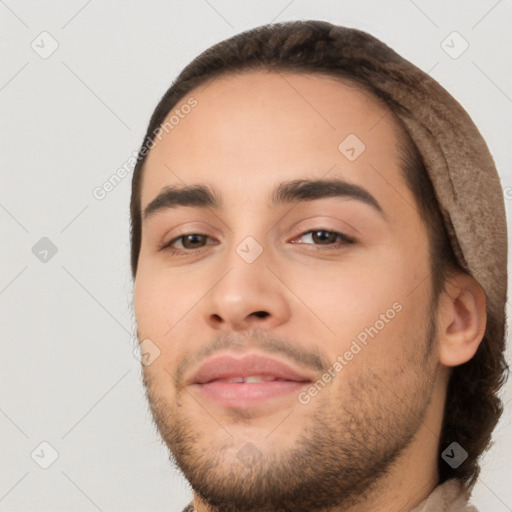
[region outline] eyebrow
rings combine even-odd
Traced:
[[[360,186],[346,181],[340,178],[331,178],[329,179],[299,179],[281,183],[275,188],[271,196],[271,205],[275,206],[297,202],[302,202],[331,197],[337,197],[356,200],[370,206],[383,217],[386,218],[385,213],[377,200],[367,190]],[[143,212],[143,220],[159,212],[182,206],[192,206],[202,208],[208,208],[221,209],[222,202],[209,186],[199,184],[186,186],[166,186],[160,192],[146,207]]]

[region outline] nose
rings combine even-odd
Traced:
[[[289,292],[283,282],[278,279],[276,269],[269,270],[267,266],[268,261],[264,251],[256,260],[250,263],[245,262],[234,250],[218,268],[217,278],[210,291],[202,302],[203,314],[205,320],[209,326],[217,330],[226,331],[239,331],[255,328],[273,329],[286,322],[290,316]]]

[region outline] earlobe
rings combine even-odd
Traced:
[[[446,283],[446,288],[439,306],[438,317],[438,326],[439,338],[438,342],[439,362],[446,366],[457,366],[470,360],[476,352],[484,336],[486,325],[486,298],[483,289],[473,277],[467,274],[459,273]]]

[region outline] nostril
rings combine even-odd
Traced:
[[[263,318],[269,315],[269,313],[265,311],[257,311],[252,314],[261,318]]]

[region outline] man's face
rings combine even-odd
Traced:
[[[430,350],[428,311],[431,289],[427,234],[415,206],[416,202],[401,175],[394,121],[364,93],[321,75],[278,74],[250,71],[235,77],[221,77],[191,93],[176,108],[193,96],[197,103],[151,151],[146,162],[141,195],[142,212],[166,187],[207,186],[219,204],[205,206],[199,201],[154,209],[143,221],[141,248],[135,284],[134,301],[139,341],[156,345],[161,354],[144,368],[144,384],[157,427],[197,495],[224,510],[277,510],[276,506],[305,510],[355,501],[357,494],[386,472],[412,440],[417,438],[431,398],[437,367],[435,351]],[[365,189],[366,198],[317,192],[273,195],[278,188],[298,180],[336,180]]]

